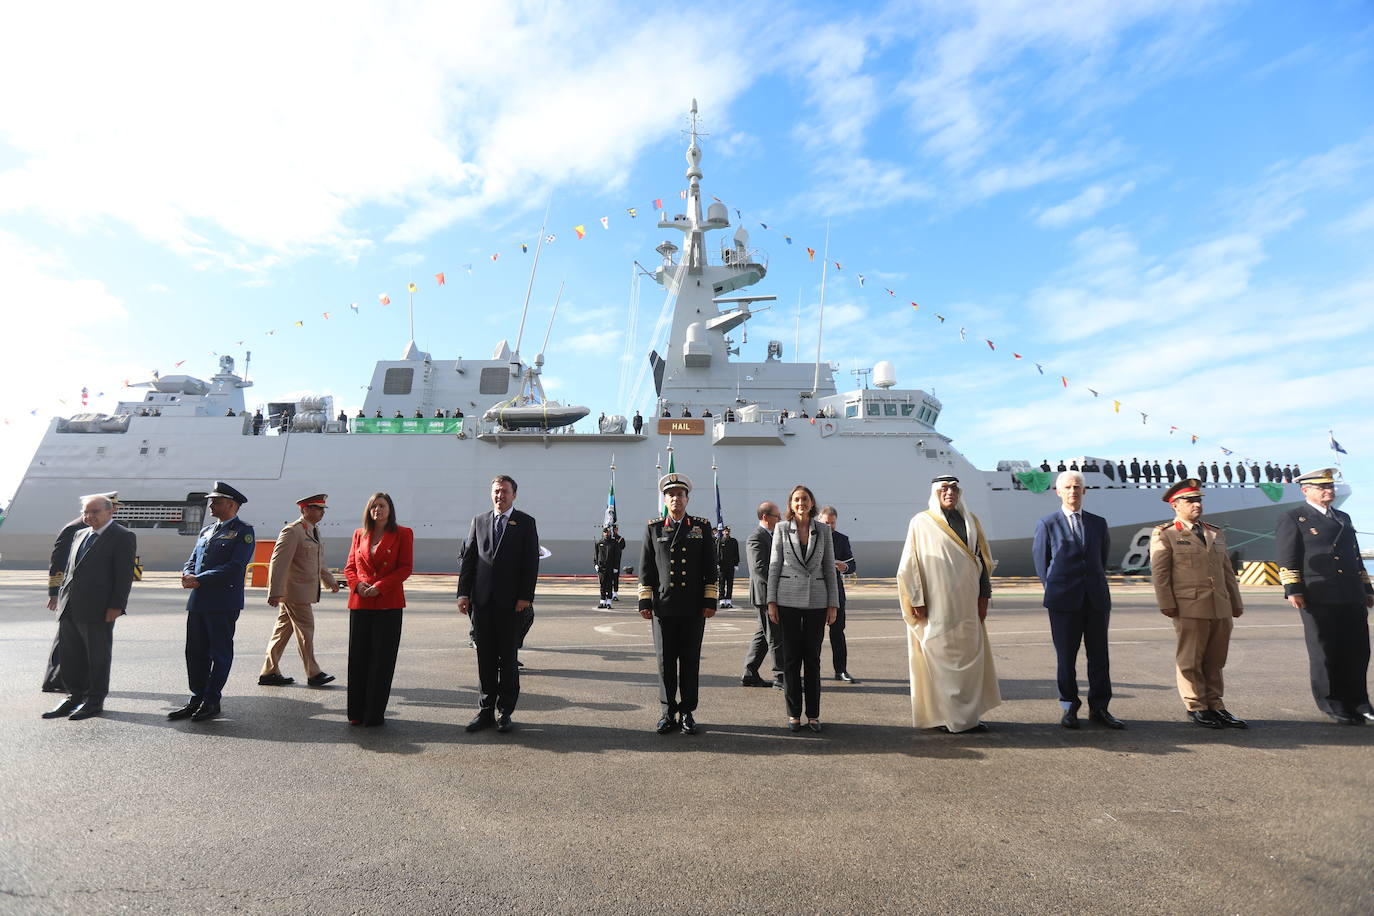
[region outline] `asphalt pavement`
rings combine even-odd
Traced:
[[[463,732],[476,707],[476,663],[448,576],[412,580],[387,725],[368,730],[345,723],[347,615],[341,595],[317,606],[317,657],[337,683],[309,689],[293,646],[282,665],[299,683],[275,689],[255,683],[274,615],[256,588],[238,625],[237,654],[219,721],[169,723],[165,713],[185,701],[183,593],[166,573],[135,585],[129,614],[116,625],[112,685],[105,717],[81,722],[39,719],[59,698],[37,690],[55,625],[39,574],[6,571],[0,577],[0,912],[7,913],[811,913],[1368,913],[1374,910],[1369,851],[1374,847],[1374,727],[1339,727],[1317,713],[1310,696],[1301,625],[1275,589],[1248,589],[1226,669],[1227,706],[1252,728],[1209,732],[1187,722],[1174,684],[1172,628],[1143,586],[1114,586],[1112,709],[1127,729],[1060,729],[1049,627],[1034,588],[999,583],[988,627],[1005,703],[988,714],[989,733],[950,735],[911,728],[905,633],[890,582],[851,588],[848,631],[854,686],[832,680],[826,644],[821,735],[788,733],[780,691],[739,686],[743,655],[755,625],[752,608],[723,609],[707,626],[698,735],[657,735],[656,673],[649,625],[634,612],[631,586],[615,609],[598,611],[594,582],[542,582],[513,732]]]

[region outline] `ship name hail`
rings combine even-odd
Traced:
[[[667,418],[660,418],[658,422],[658,434],[665,435],[670,433],[680,435],[705,435],[705,420],[694,418],[681,418],[677,419]]]

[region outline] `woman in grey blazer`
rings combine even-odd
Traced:
[[[838,591],[831,531],[829,527],[816,521],[818,511],[812,490],[799,484],[790,492],[785,520],[779,523],[774,532],[768,579],[768,612],[771,621],[779,627],[784,669],[785,694],[791,732],[800,731],[804,694],[807,725],[814,732],[820,732],[820,653],[826,626],[837,619]]]

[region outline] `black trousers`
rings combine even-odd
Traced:
[[[719,581],[720,585],[719,596],[722,600],[731,600],[733,595],[733,588],[736,567],[723,565],[719,567]]]
[[[694,712],[698,704],[701,649],[704,635],[705,618],[698,614],[689,616],[660,617],[656,615],[652,618],[652,629],[660,679],[659,697],[662,716]]]
[[[495,710],[507,715],[512,715],[517,705],[520,689],[518,661],[518,648],[533,619],[533,613],[516,613],[512,607],[500,608],[472,608],[471,617],[477,657],[479,682],[479,707],[483,712]]]
[[[233,642],[237,621],[242,609],[228,611],[195,611],[187,613],[187,633],[185,653],[189,688],[194,699],[209,705],[218,705],[233,662]]]
[[[604,600],[610,600],[617,589],[618,574],[614,568],[603,567],[599,572],[600,597]]]
[[[838,607],[835,622],[829,626],[829,633],[834,671],[836,675],[847,670],[847,644],[845,636],[845,609],[843,605]]]
[[[1301,613],[1309,659],[1311,688],[1317,707],[1326,714],[1353,716],[1370,707],[1370,701],[1367,685],[1367,675],[1371,654],[1368,624],[1368,611],[1363,603],[1331,604],[1316,604],[1309,602]]]
[[[782,655],[777,628],[769,619],[766,607],[754,606],[758,617],[758,626],[751,642],[749,651],[745,661],[744,675],[758,675],[759,667],[771,648],[773,655],[773,663],[772,668],[774,680],[780,679],[783,674]]]
[[[61,677],[60,620],[59,627],[54,637],[43,679],[42,689],[49,692],[63,690],[63,682]]]
[[[1070,610],[1055,608],[1049,610],[1051,632],[1057,658],[1057,682],[1060,700],[1073,704],[1075,709],[1081,706],[1077,684],[1076,663],[1080,645],[1086,646],[1088,682],[1089,686],[1088,703],[1090,710],[1106,710],[1112,696],[1108,647],[1109,611],[1097,611],[1085,602],[1080,608]]]
[[[59,635],[61,651],[62,683],[72,698],[101,705],[108,693],[112,654],[113,622],[97,621],[75,621],[64,615],[59,622]]]
[[[779,629],[783,660],[786,705],[789,717],[800,717],[803,713],[803,697],[805,701],[805,715],[809,718],[818,718],[820,713],[820,654],[826,628],[826,608],[808,609],[779,606]]]
[[[394,674],[402,631],[402,609],[371,610],[367,609],[350,609],[347,678],[347,718],[352,722],[360,722],[366,725],[380,725],[384,720]]]

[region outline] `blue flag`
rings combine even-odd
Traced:
[[[720,490],[719,486],[718,473],[713,469],[716,503],[716,507],[717,525],[718,529],[723,527],[723,516],[722,512]]]
[[[1329,431],[1329,445],[1332,450],[1341,454],[1348,454],[1347,450],[1344,449],[1334,437],[1333,431]]]

